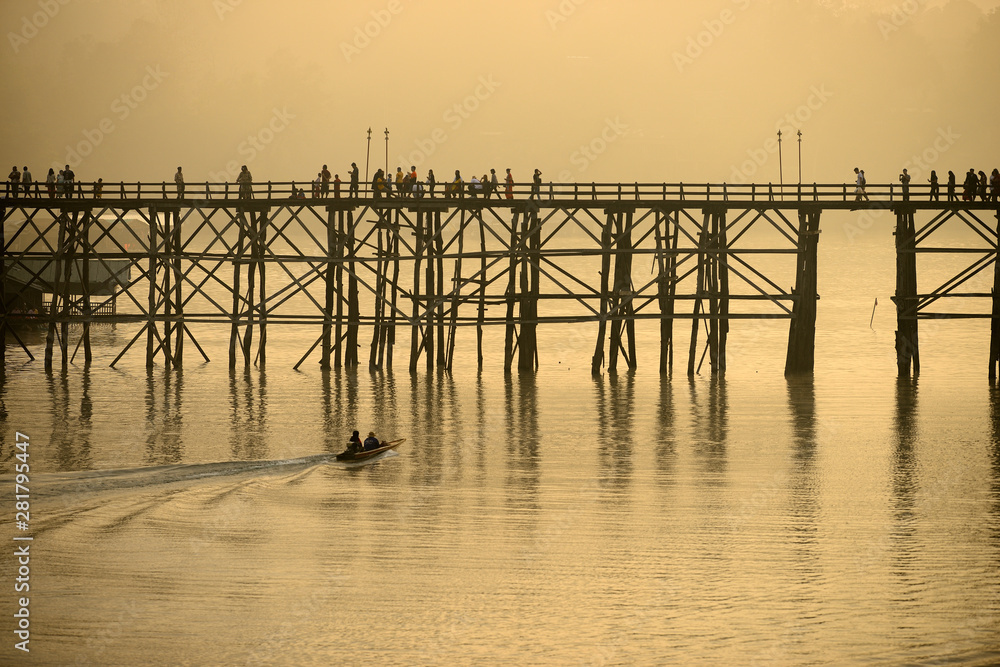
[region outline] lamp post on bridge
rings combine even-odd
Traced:
[[[798,139],[798,182],[801,187],[802,181],[801,160],[802,152],[801,154],[802,146],[802,133],[799,129],[797,133]]]
[[[370,146],[372,131],[370,126],[367,131],[367,144],[366,165],[366,169],[365,182],[368,183],[369,177],[370,151]]]
[[[389,177],[388,166],[388,157],[389,135],[389,131],[386,127],[385,132],[385,140],[386,144],[385,153],[385,177],[387,181]]]
[[[782,151],[781,147],[782,139],[782,133],[780,128],[777,133],[778,142],[779,162],[779,190],[782,200],[783,198],[783,174]]]

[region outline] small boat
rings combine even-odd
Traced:
[[[394,449],[405,442],[405,438],[390,442],[384,442],[377,448],[370,450],[355,452],[345,451],[335,456],[335,460],[341,462],[360,462],[369,460],[383,453]]]

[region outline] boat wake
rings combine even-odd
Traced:
[[[334,460],[335,455],[327,453],[317,455],[280,460],[221,462],[198,464],[178,464],[136,468],[41,474],[33,476],[32,494],[38,497],[55,496],[64,496],[68,494],[91,493],[183,483],[209,478],[260,477],[301,473],[325,464],[343,468],[353,468],[361,465],[340,463]],[[381,456],[362,463],[369,463],[384,458]]]

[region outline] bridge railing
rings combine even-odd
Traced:
[[[881,202],[932,201],[931,185],[910,185],[908,194],[900,184],[869,184],[861,192],[853,183],[822,184],[815,183],[789,184],[759,183],[582,183],[543,182],[538,185],[528,182],[514,183],[509,190],[503,182],[495,190],[488,184],[468,181],[430,184],[422,182],[415,186],[390,183],[387,188],[377,192],[371,183],[360,183],[356,195],[346,182],[326,188],[309,181],[256,182],[249,184],[230,182],[190,182],[180,186],[172,182],[77,182],[70,184],[50,184],[35,182],[27,186],[6,183],[6,198],[150,200],[210,201],[247,199],[312,200],[325,198],[344,199],[355,197],[364,199],[399,198],[482,198],[524,200],[536,198],[542,201],[611,201],[786,202],[850,202],[859,200]],[[951,194],[945,185],[936,194],[942,201],[968,201],[961,185]],[[997,193],[986,193],[992,202],[998,201]],[[971,200],[984,200],[977,190]]]

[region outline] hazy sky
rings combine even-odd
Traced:
[[[782,129],[785,181],[797,179],[796,131],[803,131],[803,180],[842,183],[859,164],[872,182],[893,180],[904,166],[925,180],[929,169],[964,171],[1000,167],[1000,127],[996,121],[1000,96],[1000,13],[995,0],[902,1],[671,0],[510,0],[490,3],[453,0],[285,0],[3,0],[0,15],[6,37],[1,64],[9,95],[1,139],[6,164],[30,165],[37,179],[52,165],[71,161],[82,180],[169,180],[179,164],[190,180],[224,180],[228,169],[247,163],[257,180],[308,180],[326,163],[343,177],[353,160],[365,169],[367,128],[372,127],[371,171],[385,163],[385,127],[390,129],[389,166],[433,167],[440,178],[459,168],[467,175],[511,167],[520,181],[538,166],[548,179],[567,181],[778,181],[777,130]]]

